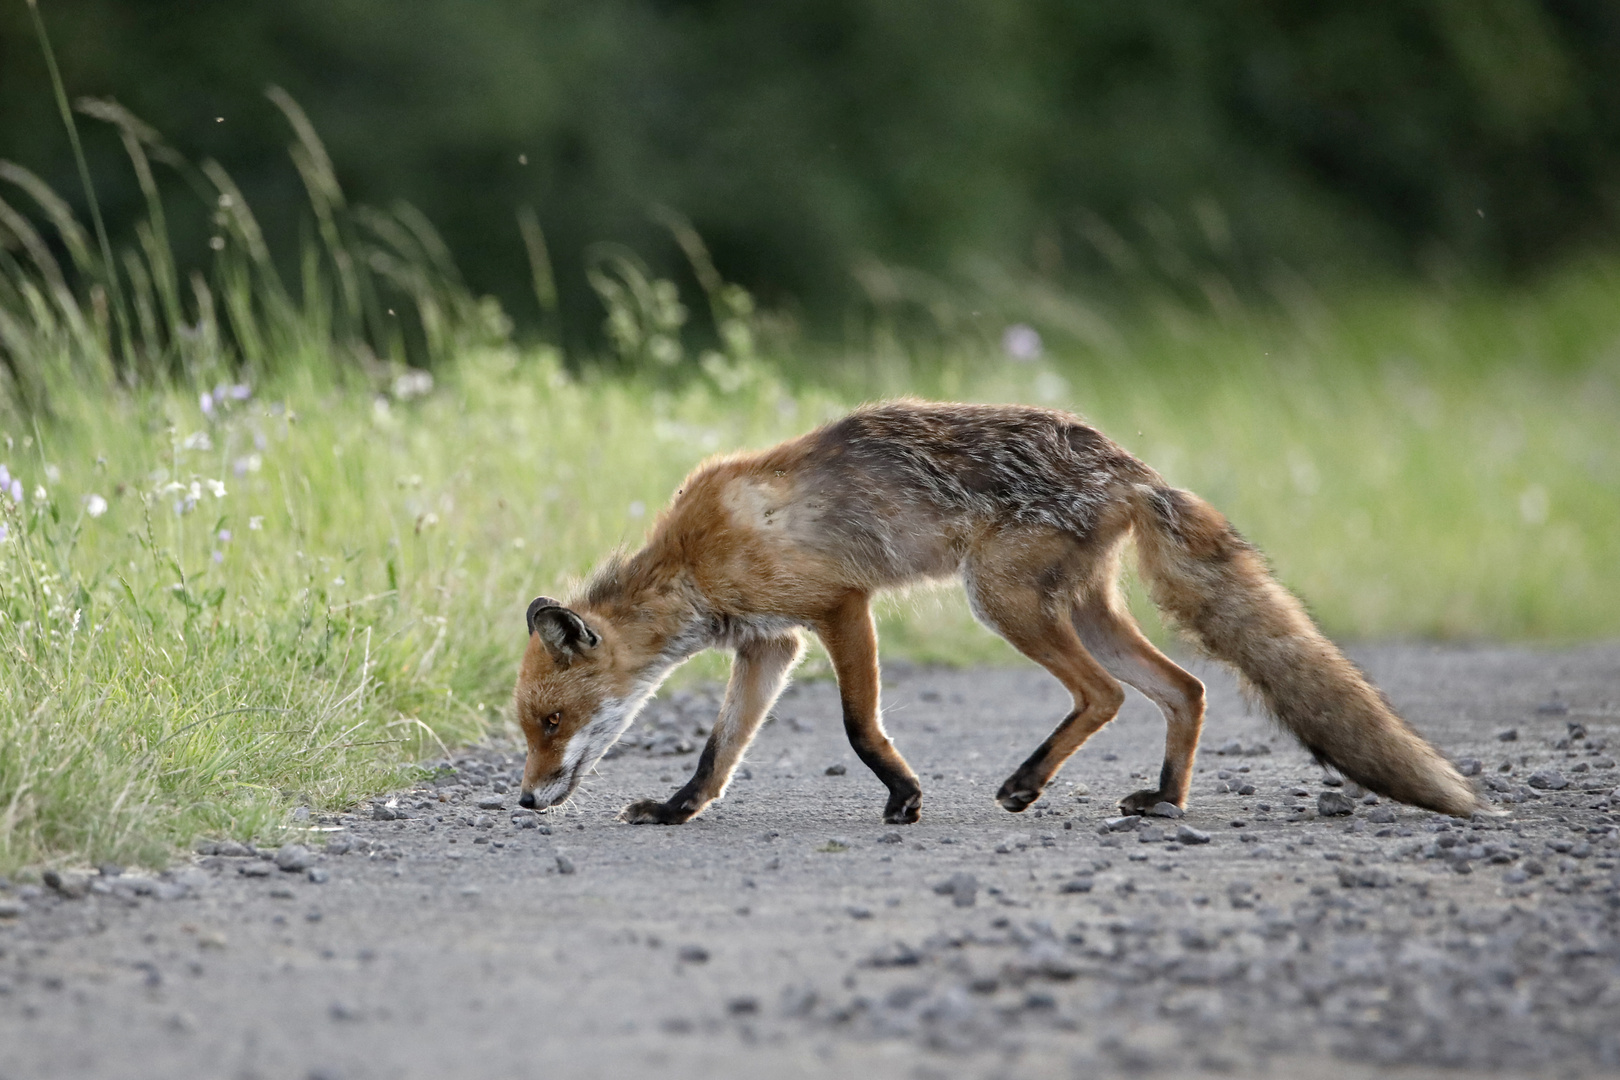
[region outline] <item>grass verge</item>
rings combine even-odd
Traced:
[[[203,399],[179,388],[56,393],[50,420],[3,422],[8,485],[0,560],[0,867],[67,859],[156,861],[200,831],[249,836],[275,830],[292,806],[341,807],[394,781],[405,764],[498,724],[522,640],[521,613],[532,594],[560,589],[615,544],[634,544],[686,470],[707,454],[797,434],[874,392],[904,389],[981,400],[1038,400],[1079,409],[1166,474],[1216,502],[1266,551],[1335,635],[1566,640],[1620,633],[1620,364],[1610,291],[1583,277],[1470,314],[1465,303],[1419,298],[1342,311],[1320,323],[1212,325],[1195,337],[1145,335],[1115,349],[1018,364],[966,355],[896,379],[894,372],[828,375],[834,390],[792,385],[759,369],[672,386],[567,376],[551,354],[468,350],[428,389],[419,375],[377,385],[312,355],[261,387],[215,387]],[[950,592],[891,600],[882,627],[887,655],[958,662],[1011,659]]]

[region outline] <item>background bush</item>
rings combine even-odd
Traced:
[[[1620,8],[1608,0],[1419,0],[1382,4],[1151,0],[1139,4],[971,3],[960,0],[780,0],[412,1],[45,0],[66,79],[74,94],[115,96],[191,156],[219,158],[260,212],[272,241],[296,238],[305,200],[283,153],[285,126],[263,87],[284,85],[327,139],[344,189],[372,204],[408,198],[441,228],[477,292],[494,292],[523,326],[541,320],[513,212],[532,204],[550,242],[568,332],[595,335],[603,313],[585,278],[588,245],[620,240],[666,270],[682,263],[650,209],[665,204],[690,218],[726,275],[823,334],[839,334],[853,305],[884,285],[861,269],[876,260],[966,282],[1009,269],[1129,294],[1146,278],[1198,297],[1257,287],[1292,272],[1322,282],[1373,271],[1515,273],[1615,235],[1620,180]],[[0,157],[28,163],[59,191],[73,192],[73,170],[23,2],[0,4]],[[115,138],[93,131],[88,144],[114,229],[146,212]],[[191,221],[176,238],[183,262],[205,255],[205,226]]]

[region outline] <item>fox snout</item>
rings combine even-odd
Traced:
[[[527,809],[535,809],[537,804],[535,797],[532,791],[526,791],[521,793],[519,800],[520,807]]]

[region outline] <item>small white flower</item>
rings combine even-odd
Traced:
[[[205,482],[211,494],[217,499],[221,499],[225,497],[227,493],[223,482],[215,479],[208,479]]]
[[[207,431],[198,431],[186,437],[182,444],[182,449],[207,451],[212,449],[212,441]]]
[[[1043,341],[1038,331],[1026,324],[1019,323],[1007,327],[1002,336],[1002,348],[1009,358],[1020,361],[1032,361],[1040,358],[1043,353]]]
[[[60,481],[60,469],[55,464],[47,464],[45,467],[45,476],[48,483],[54,484]]]
[[[262,457],[257,453],[237,458],[233,461],[232,469],[235,476],[240,477],[260,471],[262,464]]]
[[[0,521],[0,543],[5,542],[9,537],[9,527],[4,523]]]
[[[249,519],[249,527],[250,531],[258,531],[262,530],[264,520],[262,516],[251,516]]]
[[[105,498],[98,494],[90,494],[85,497],[85,512],[92,518],[99,518],[108,510],[108,504]]]
[[[7,466],[0,463],[0,489],[8,488],[11,481],[11,475]]]
[[[646,506],[643,501],[637,500],[630,503],[628,509],[628,513],[630,517],[639,519],[645,515],[646,511]]]
[[[434,384],[433,376],[425,370],[412,369],[400,374],[394,381],[392,388],[394,397],[402,401],[426,395],[432,391]]]
[[[36,485],[33,493],[33,497],[36,502],[43,502],[47,501],[49,497],[46,488],[42,485]]]

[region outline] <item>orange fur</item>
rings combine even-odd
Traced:
[[[1068,757],[1118,711],[1126,682],[1159,704],[1169,725],[1160,786],[1125,796],[1121,808],[1140,813],[1161,800],[1183,805],[1204,712],[1203,686],[1142,638],[1116,593],[1121,545],[1134,534],[1157,602],[1211,653],[1237,667],[1279,719],[1320,757],[1377,792],[1446,812],[1466,815],[1476,803],[1465,781],[1394,713],[1328,641],[1222,517],[1195,496],[1168,488],[1155,472],[1070,414],[1012,406],[941,405],[906,400],[875,406],[764,452],[715,458],[696,469],[658,518],[641,552],[609,560],[568,607],[541,597],[530,607],[530,640],[514,693],[515,713],[530,745],[522,789],[524,805],[549,807],[567,798],[670,670],[703,647],[731,648],[737,654],[724,706],[692,779],[667,800],[639,800],[624,811],[629,822],[685,822],[719,796],[801,652],[803,628],[819,635],[835,665],[851,745],[889,790],[885,821],[917,821],[922,788],[882,727],[876,641],[869,606],[874,593],[922,579],[960,575],[977,617],[1059,678],[1074,699],[1072,712],[998,791],[1000,805],[1017,812],[1032,804]]]

